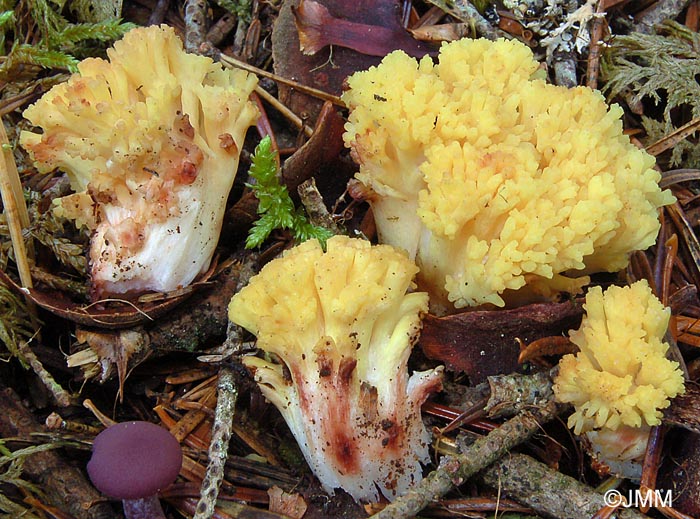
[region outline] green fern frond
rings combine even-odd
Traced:
[[[52,44],[58,46],[69,46],[87,40],[94,40],[108,42],[121,38],[127,32],[136,26],[131,23],[122,23],[117,19],[106,21],[107,22],[71,24],[67,26],[56,35]]]
[[[614,96],[626,89],[632,90],[638,98],[648,97],[654,100],[657,104],[665,98],[667,103],[663,110],[667,114],[675,108],[685,104],[692,107],[694,117],[700,116],[700,87],[695,76],[700,73],[700,36],[696,33],[687,33],[687,37],[679,37],[679,32],[675,31],[668,36],[634,33],[630,35],[616,37],[607,51],[603,70],[606,82],[605,91]],[[665,92],[666,96],[661,96],[659,92]]]
[[[246,248],[254,248],[260,246],[275,229],[290,229],[296,241],[301,242],[316,237],[325,249],[325,243],[333,234],[330,230],[311,224],[302,209],[296,209],[286,187],[280,184],[277,176],[278,170],[276,155],[272,149],[270,137],[265,137],[255,149],[249,174],[254,179],[256,183],[247,184],[253,191],[259,203],[257,211],[260,216],[249,232],[246,242]]]
[[[15,46],[11,51],[2,67],[0,67],[0,74],[2,74],[3,69],[8,71],[19,64],[35,65],[49,69],[61,69],[76,73],[77,69],[78,60],[69,54],[63,52],[26,44],[21,44]]]

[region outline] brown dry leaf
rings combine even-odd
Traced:
[[[313,54],[330,45],[345,47],[367,55],[382,57],[394,50],[399,49],[414,57],[421,57],[432,49],[421,42],[412,38],[399,22],[396,12],[378,13],[382,18],[365,21],[347,17],[352,15],[352,9],[363,2],[335,2],[336,6],[343,3],[342,17],[334,16],[323,3],[312,0],[300,0],[297,7],[292,9],[294,15],[302,52],[308,55]],[[376,2],[380,8],[397,2]]]
[[[304,499],[300,494],[284,492],[281,488],[274,486],[268,489],[269,503],[269,511],[283,515],[295,519],[301,519],[304,515],[308,507]]]
[[[326,46],[311,56],[302,53],[293,10],[299,5],[299,0],[290,0],[285,2],[280,11],[273,30],[272,41],[273,61],[276,73],[291,80],[337,95],[341,95],[344,79],[356,71],[366,69],[379,63],[381,57],[363,54],[352,49],[335,44],[331,47]],[[323,0],[317,3],[328,10],[334,18],[340,18],[340,13],[344,21],[389,29],[395,37],[389,42],[384,44],[383,54],[398,48],[410,50],[412,54],[426,53],[430,48],[425,44],[414,40],[402,26],[398,16],[401,11],[402,2],[397,0],[360,1],[334,0]],[[308,96],[283,85],[279,85],[279,99],[298,115],[307,117],[314,122],[321,108],[322,101]],[[367,46],[368,39],[364,38],[363,45]]]
[[[179,291],[168,294],[151,294],[151,299],[142,301],[138,300],[134,301],[123,299],[107,299],[88,304],[75,301],[65,292],[40,286],[29,289],[23,289],[11,278],[4,272],[0,270],[0,279],[18,295],[25,296],[38,306],[57,316],[81,325],[107,329],[121,329],[151,322],[170,312],[197,291],[208,285],[208,280],[213,272],[211,268],[200,280]]]
[[[331,102],[325,102],[320,113],[313,133],[307,142],[285,161],[281,173],[282,179],[290,194],[296,198],[297,187],[305,181],[311,178],[316,178],[319,183],[326,181],[334,182],[339,185],[342,192],[355,167],[348,171],[342,171],[344,165],[341,160],[341,156],[344,146],[342,137],[344,129],[344,120]]]
[[[580,325],[583,309],[580,303],[573,301],[561,303],[540,303],[507,310],[479,311],[470,311],[439,318],[429,315],[424,319],[420,342],[425,355],[429,358],[445,363],[448,368],[466,373],[473,385],[486,380],[488,376],[518,371],[519,345],[517,339],[527,343],[545,337],[559,335]]]

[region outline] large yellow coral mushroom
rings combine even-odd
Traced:
[[[409,292],[417,268],[404,254],[386,245],[372,246],[367,241],[337,236],[328,240],[325,254],[316,240],[304,242],[268,264],[232,300],[229,307],[229,318],[258,336],[258,348],[272,355],[267,359],[255,356],[246,357],[243,362],[253,371],[263,393],[282,413],[310,466],[328,492],[341,487],[357,500],[375,501],[379,491],[390,500],[422,477],[421,464],[428,461],[429,436],[421,420],[420,407],[430,393],[439,389],[441,382],[441,369],[407,375],[407,361],[421,326],[421,315],[427,311],[427,293]]]
[[[437,312],[490,303],[498,306],[561,291],[575,292],[586,283],[591,272],[620,270],[626,266],[630,252],[651,246],[659,230],[657,209],[675,200],[669,191],[660,190],[653,157],[632,145],[622,131],[620,106],[608,107],[600,94],[584,87],[571,89],[550,85],[537,78],[538,65],[529,48],[515,41],[464,40],[442,46],[438,65],[427,57],[418,62],[399,51],[388,55],[379,66],[351,75],[343,98],[351,110],[344,138],[360,168],[357,178],[371,190],[370,200],[381,242],[404,248],[419,266],[418,287],[431,293],[431,308]]]
[[[570,340],[581,349],[576,355],[566,355],[561,360],[559,373],[555,380],[554,390],[558,401],[574,404],[575,410],[567,422],[576,434],[600,429],[617,430],[620,426],[638,427],[659,425],[663,409],[668,407],[670,399],[684,392],[684,379],[678,363],[665,358],[669,345],[663,340],[669,321],[670,313],[653,294],[647,282],[643,280],[626,287],[611,286],[603,293],[600,287],[592,287],[587,294],[585,306],[586,314],[579,329],[570,332]]]
[[[93,231],[90,254],[91,278],[96,296],[148,291],[169,291],[185,285],[209,267],[218,239],[227,198],[233,183],[245,134],[259,114],[248,97],[258,82],[254,76],[238,70],[226,70],[208,58],[185,53],[181,42],[171,27],[155,26],[133,29],[107,51],[109,60],[88,58],[78,65],[79,71],[66,82],[54,87],[23,114],[44,133],[23,132],[20,139],[41,172],[59,168],[67,173],[75,193],[58,201],[58,212]]]

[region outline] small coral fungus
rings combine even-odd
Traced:
[[[186,53],[172,27],[135,28],[108,50],[109,61],[90,57],[78,65],[79,71],[63,84],[57,85],[24,112],[26,118],[44,133],[22,132],[21,141],[40,171],[65,170],[75,193],[57,200],[57,212],[92,230],[90,254],[91,279],[95,296],[150,291],[169,291],[187,285],[208,268],[218,242],[226,201],[235,177],[245,133],[257,118],[257,110],[248,98],[258,80],[243,71],[225,70],[209,58]]]
[[[581,349],[576,355],[566,355],[561,359],[554,387],[555,396],[561,402],[574,404],[574,411],[567,422],[574,432],[585,436],[585,443],[602,468],[623,476],[638,479],[641,475],[641,466],[651,426],[661,424],[662,410],[669,406],[671,398],[684,392],[684,378],[677,362],[665,358],[669,346],[664,340],[671,312],[653,294],[646,281],[642,280],[626,287],[611,286],[604,293],[600,287],[591,288],[586,297],[585,314],[580,328],[570,332],[570,340]]]
[[[327,491],[341,487],[357,500],[375,501],[379,491],[389,499],[401,494],[422,477],[421,464],[428,461],[429,436],[421,420],[420,407],[429,394],[441,387],[441,369],[407,374],[407,360],[421,328],[421,316],[427,309],[427,294],[418,292],[407,293],[418,268],[402,253],[386,245],[372,246],[367,241],[337,236],[328,240],[325,254],[316,240],[307,241],[266,265],[232,300],[229,309],[230,319],[258,336],[258,347],[270,357],[248,356],[243,361],[253,372],[264,395],[280,410],[301,448],[310,466]]]

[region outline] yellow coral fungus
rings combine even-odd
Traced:
[[[569,417],[568,424],[576,434],[593,430],[608,429],[615,430],[622,425],[636,427],[659,424],[662,416],[661,410],[669,406],[669,399],[684,392],[684,379],[677,362],[665,358],[669,345],[663,341],[671,312],[653,294],[646,281],[642,280],[626,287],[611,286],[603,293],[600,287],[592,287],[586,296],[585,315],[580,328],[570,332],[570,339],[581,351],[575,355],[566,355],[561,359],[559,373],[555,380],[554,390],[558,401],[573,404],[576,411]]]
[[[408,292],[417,269],[404,253],[386,245],[372,246],[367,241],[336,236],[328,240],[325,254],[316,240],[304,242],[268,264],[232,300],[229,307],[229,318],[258,336],[258,348],[272,354],[270,359],[248,356],[243,362],[253,371],[263,393],[282,413],[310,466],[328,492],[340,486],[357,500],[376,501],[379,491],[390,500],[422,477],[421,463],[428,462],[428,445],[430,437],[421,420],[420,407],[430,393],[439,389],[441,384],[441,369],[415,373],[408,377],[407,364],[411,349],[419,334],[422,314],[427,311],[427,293]]]
[[[253,75],[237,70],[226,70],[206,57],[185,53],[181,41],[170,26],[135,28],[106,52],[110,60],[88,58],[78,65],[79,72],[63,84],[57,85],[23,113],[31,123],[42,128],[43,133],[23,132],[20,139],[42,173],[57,168],[67,173],[75,193],[57,201],[60,213],[92,229],[90,257],[92,285],[96,296],[148,291],[170,291],[188,284],[209,266],[219,237],[226,201],[233,183],[246,131],[257,119],[258,111],[248,98],[258,81]]]
[[[571,89],[550,85],[537,78],[538,65],[529,49],[516,41],[464,40],[442,46],[438,65],[426,57],[418,62],[398,51],[387,56],[380,65],[349,77],[349,89],[342,97],[351,110],[344,138],[360,168],[357,178],[373,191],[369,197],[381,242],[404,248],[419,266],[418,287],[431,293],[431,308],[441,311],[489,303],[499,306],[536,295],[545,297],[559,291],[576,291],[588,281],[587,273],[625,268],[630,252],[651,246],[659,230],[657,209],[675,200],[669,191],[660,190],[652,156],[632,145],[622,131],[620,106],[608,107],[599,93],[585,87]]]

